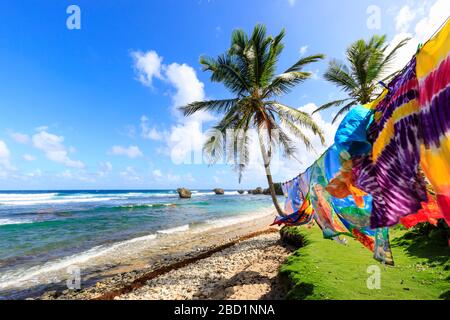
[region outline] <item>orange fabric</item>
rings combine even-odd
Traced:
[[[422,208],[417,213],[408,215],[400,219],[400,221],[406,228],[410,228],[420,223],[424,222],[428,222],[436,226],[439,219],[445,218],[439,208],[438,202],[431,196],[429,194],[428,198],[428,202],[422,202]]]

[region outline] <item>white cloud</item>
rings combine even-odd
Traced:
[[[55,135],[47,132],[48,131],[42,131],[38,133],[33,135],[32,138],[33,146],[39,150],[43,151],[47,158],[52,161],[63,164],[68,167],[81,169],[85,167],[84,163],[78,160],[73,160],[69,157],[69,153],[68,149],[63,145],[64,137]]]
[[[112,171],[113,167],[111,163],[108,161],[104,162],[100,162],[99,165],[98,175],[102,177],[108,174]]]
[[[296,0],[288,0],[289,7],[290,5],[291,7],[295,6],[296,2]]]
[[[309,47],[308,45],[305,45],[301,47],[299,51],[299,53],[301,56],[305,55],[305,54],[307,51]]]
[[[160,171],[162,170],[156,169],[152,171],[152,174],[154,178],[162,178],[163,176],[162,172]]]
[[[155,67],[150,70],[160,70],[157,72],[147,72],[146,75],[152,75],[143,79],[151,79],[156,73],[158,78],[162,79],[172,86],[175,90],[171,94],[172,103],[170,107],[170,111],[176,120],[176,124],[172,126],[168,132],[159,132],[156,128],[148,126],[148,117],[141,117],[141,131],[143,137],[154,140],[164,140],[166,147],[158,149],[163,151],[163,153],[171,155],[174,162],[179,163],[193,152],[198,152],[202,150],[204,138],[202,131],[202,124],[215,119],[209,112],[198,112],[190,117],[186,118],[177,110],[177,107],[186,105],[192,102],[205,100],[204,84],[198,79],[195,69],[186,64],[173,63],[166,65],[161,64],[162,58],[154,51],[150,51],[146,53],[140,53],[138,57],[143,57],[147,56],[158,57],[159,65],[158,69]],[[148,81],[141,82],[145,85]]]
[[[436,0],[430,8],[427,16],[423,18],[416,24],[415,29],[416,36],[420,42],[424,42],[428,40],[432,35],[450,15],[450,1],[446,0]]]
[[[140,120],[141,134],[141,136],[145,139],[156,140],[154,141],[162,140],[163,138],[164,133],[160,132],[154,127],[150,128],[149,125],[149,120],[147,116],[143,115]]]
[[[21,133],[17,132],[11,132],[10,135],[12,139],[18,143],[25,144],[27,144],[28,143],[30,139],[28,135],[26,134]]]
[[[112,147],[111,152],[113,155],[117,155],[126,156],[132,159],[137,158],[143,156],[143,154],[139,147],[134,145],[127,147],[119,146],[117,145]]]
[[[167,176],[168,181],[171,182],[178,182],[182,179],[181,178],[179,175],[171,174],[173,173],[168,173]]]
[[[398,12],[395,18],[396,26],[398,32],[391,41],[387,50],[388,53],[389,51],[404,38],[411,38],[407,45],[399,50],[396,59],[392,62],[391,71],[401,70],[411,59],[416,52],[419,44],[426,42],[446,19],[450,14],[450,1],[446,0],[437,0],[430,5],[417,7],[414,11],[408,7],[410,9],[405,9],[406,6],[402,7]],[[416,24],[413,27],[414,31],[409,31],[414,20],[418,20]]]
[[[199,112],[187,118],[183,117],[175,108],[181,106],[197,101],[201,101],[205,99],[204,84],[198,80],[195,70],[186,64],[181,64],[173,63],[167,67],[167,78],[177,91],[172,97],[173,103],[171,108],[178,120],[178,124],[172,127],[167,140],[168,148],[169,148],[172,160],[176,163],[181,163],[183,159],[190,158],[191,153],[197,153],[201,152],[205,138],[202,128],[204,123],[215,119],[212,115],[206,112]]]
[[[87,172],[83,170],[79,170],[75,172],[75,173],[70,170],[66,170],[62,172],[57,174],[56,177],[71,180],[76,180],[89,183],[93,183],[96,181],[93,177],[91,173],[87,173]]]
[[[28,154],[24,154],[22,157],[25,161],[35,161],[36,159],[36,157],[32,155]]]
[[[26,174],[27,177],[35,178],[37,177],[41,177],[42,175],[42,173],[40,169],[35,169],[35,170]]]
[[[417,12],[411,9],[409,5],[404,5],[399,11],[396,17],[395,18],[396,26],[396,30],[399,32],[407,32],[409,29],[411,22],[415,19]]]
[[[10,159],[11,155],[10,151],[8,147],[4,141],[0,140],[0,176],[6,176],[8,170],[9,171],[14,169],[14,168],[11,163]]]
[[[310,70],[306,71],[311,73],[311,78],[309,79],[315,80],[319,80],[321,79],[320,74],[320,73],[319,69],[314,69],[316,70]]]
[[[172,96],[173,106],[174,108],[188,104],[195,101],[200,101],[204,100],[205,96],[204,89],[204,84],[198,80],[195,70],[191,67],[186,64],[171,63],[166,69],[166,75],[167,79],[175,89],[177,91]]]
[[[141,179],[133,167],[129,166],[119,173],[124,179],[131,181],[140,181]]]
[[[162,61],[163,59],[154,51],[143,52],[139,51],[132,51],[131,55],[134,61],[134,66],[137,78],[144,86],[152,87],[152,82],[154,77],[161,79],[162,77],[161,73]]]

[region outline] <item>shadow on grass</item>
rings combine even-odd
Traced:
[[[449,290],[445,292],[438,297],[441,299],[446,300],[450,300],[450,290]]]
[[[446,265],[450,259],[449,257],[450,249],[448,245],[448,240],[450,229],[442,220],[436,227],[428,223],[421,224],[407,232],[404,235],[393,240],[392,244],[403,248],[409,256],[412,256],[426,259],[430,265]]]
[[[308,298],[309,296],[313,295],[315,286],[313,284],[309,283],[301,282],[303,283],[296,284],[290,291],[288,297],[289,299],[300,300],[304,300]]]

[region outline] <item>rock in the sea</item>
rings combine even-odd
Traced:
[[[266,195],[270,195],[270,190],[271,189],[267,188],[263,190],[263,194]]]
[[[258,187],[250,192],[254,195],[264,194],[263,193],[263,189],[260,187]]]
[[[245,191],[243,190],[238,190],[237,192],[240,194],[244,194]]]
[[[281,183],[274,183],[274,187],[276,195],[284,195],[282,188],[282,187]]]
[[[224,193],[224,189],[220,188],[216,188],[212,191],[214,191],[216,195],[223,195]]]
[[[177,191],[179,195],[180,198],[191,198],[192,193],[191,192],[189,189],[185,188],[178,188]]]

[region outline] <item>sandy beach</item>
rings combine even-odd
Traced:
[[[250,217],[234,224],[202,231],[173,233],[159,240],[157,246],[141,243],[130,252],[113,266],[106,268],[99,268],[98,274],[85,278],[81,290],[51,290],[44,293],[39,299],[279,299],[283,298],[283,290],[277,276],[279,267],[290,252],[280,243],[278,229],[269,226],[273,220],[274,212],[268,211],[255,218]]]

